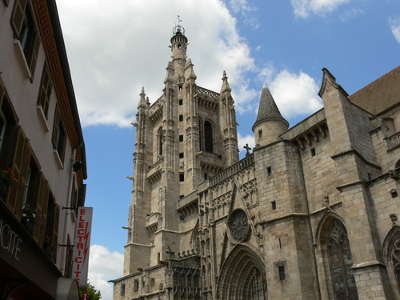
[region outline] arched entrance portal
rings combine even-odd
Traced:
[[[267,300],[267,293],[264,264],[256,253],[246,246],[238,245],[231,253],[224,263],[222,269],[218,285],[218,299],[223,300]]]

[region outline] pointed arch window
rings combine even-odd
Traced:
[[[213,151],[213,130],[212,125],[209,121],[205,121],[204,124],[204,141],[205,151],[208,152],[212,153]]]
[[[398,231],[397,237],[393,242],[391,246],[390,257],[391,263],[393,267],[393,271],[394,273],[398,284],[400,285],[400,234]]]
[[[396,226],[395,225],[389,233],[387,238],[385,239],[384,248],[384,253],[385,259],[387,263],[389,274],[390,280],[394,283],[392,284],[400,289],[400,227]]]
[[[321,244],[323,248],[325,265],[328,269],[328,284],[331,288],[332,299],[339,300],[358,300],[358,293],[354,277],[352,273],[352,256],[349,242],[346,230],[343,224],[339,220],[332,218],[328,221],[327,221],[322,229]]]

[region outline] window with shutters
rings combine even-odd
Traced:
[[[72,268],[73,250],[73,245],[72,245],[70,240],[70,236],[68,234],[67,239],[66,251],[65,268],[65,272],[64,276],[68,278],[71,278],[72,276]]]
[[[60,211],[59,206],[55,202],[54,198],[50,192],[49,196],[47,210],[46,226],[44,242],[44,248],[45,252],[49,255],[53,262],[55,263],[57,254],[58,232],[59,215]]]
[[[60,118],[60,115],[57,109],[56,110],[54,118],[53,130],[52,139],[53,148],[59,159],[62,167],[64,160],[65,151],[66,143],[66,135],[64,127],[62,122]]]
[[[37,198],[36,202],[36,206],[35,213],[36,213],[34,229],[33,237],[40,247],[43,247],[45,237],[46,229],[47,210],[48,206],[49,194],[49,190],[48,183],[44,176],[40,174],[40,180]]]
[[[43,115],[46,120],[48,119],[48,114],[50,99],[51,94],[52,90],[52,83],[49,72],[47,64],[45,64],[43,69],[41,81],[38,98],[37,103],[38,107],[42,110]]]
[[[16,142],[16,119],[11,106],[10,101],[6,92],[4,85],[0,81],[0,168],[3,169],[11,167],[13,154]]]
[[[40,174],[38,169],[33,159],[31,159],[29,165],[27,172],[25,174],[25,185],[24,194],[22,202],[22,216],[21,221],[25,226],[29,232],[33,233],[37,215],[36,211],[36,207],[38,195],[40,180]]]
[[[36,63],[39,45],[39,36],[35,24],[33,12],[31,7],[29,1],[25,0],[16,0],[14,5],[13,14],[12,12],[11,22],[15,37],[19,44],[22,50],[24,57],[29,69],[30,73],[30,77],[33,75]]]
[[[0,171],[2,176],[0,176],[0,200],[6,203],[7,206],[14,214],[21,210],[20,202],[20,196],[21,185],[17,183],[20,179],[21,164],[23,161],[22,152],[25,141],[22,135],[22,132],[16,123],[16,117],[3,84],[0,80]]]

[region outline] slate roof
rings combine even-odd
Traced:
[[[259,105],[258,113],[256,121],[253,126],[253,128],[260,123],[273,120],[274,121],[281,121],[287,124],[288,126],[288,122],[284,119],[279,110],[268,88],[264,87],[261,94]]]
[[[379,114],[392,107],[400,102],[400,65],[386,74],[369,84],[350,96],[349,97],[350,101],[371,113],[375,115]]]

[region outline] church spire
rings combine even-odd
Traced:
[[[264,146],[279,140],[279,136],[288,128],[289,124],[287,120],[283,118],[268,88],[266,87],[262,89],[259,106],[257,118],[252,128],[255,135],[256,146]]]

